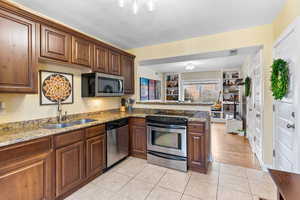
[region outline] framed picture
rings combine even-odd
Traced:
[[[74,102],[73,87],[73,74],[57,72],[40,70],[40,105],[53,105],[57,104],[58,100],[60,100],[62,104],[71,104]]]
[[[155,80],[149,80],[149,100],[155,100],[156,99],[155,92],[156,86],[155,88],[156,82]]]
[[[149,79],[145,78],[140,78],[140,100],[142,101],[149,100]]]
[[[160,100],[161,98],[161,81],[156,80],[155,87],[155,98],[156,100]]]

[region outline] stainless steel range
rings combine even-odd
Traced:
[[[154,164],[183,171],[187,171],[187,118],[181,117],[161,116],[157,116],[146,116],[147,128],[147,158],[148,162]]]

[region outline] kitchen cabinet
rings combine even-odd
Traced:
[[[145,159],[147,158],[147,135],[146,130],[145,119],[141,118],[131,118],[130,121],[130,149],[131,155],[137,157]]]
[[[109,71],[109,53],[108,49],[98,45],[94,45],[94,56],[93,71],[98,72],[104,73],[108,73]]]
[[[134,76],[134,57],[127,56],[123,55],[122,58],[121,73],[124,78],[124,93],[127,94],[134,94],[135,85],[134,84],[135,81]]]
[[[71,53],[71,36],[67,33],[58,30],[44,25],[41,25],[41,56],[44,57],[56,60],[63,61],[67,62],[70,61]]]
[[[52,188],[53,184],[51,173],[52,173],[51,160],[51,153],[50,146],[51,148],[50,138],[43,138],[36,140],[27,142],[6,147],[0,149],[0,192],[1,196],[0,199],[15,200],[48,200],[52,199]]]
[[[121,54],[115,51],[110,50],[109,53],[109,73],[115,75],[121,75]]]
[[[92,60],[93,54],[92,56],[93,47],[92,43],[84,39],[78,37],[72,36],[72,63],[75,64],[82,65],[87,67],[91,67],[92,65]]]
[[[36,52],[38,25],[34,22],[9,12],[0,9],[0,55],[0,92],[28,93],[37,93],[37,59]]]
[[[205,126],[210,126],[206,124],[208,123],[202,122],[190,122],[188,125],[188,167],[192,170],[197,171],[202,173],[206,173],[207,172],[210,160],[211,153],[210,146],[210,128],[209,128]]]
[[[65,147],[62,147],[56,150],[56,197],[57,197],[73,189],[77,186],[83,183],[85,177],[84,174],[84,141],[80,141],[73,144],[69,145]]]
[[[106,126],[102,125],[101,126],[97,126],[89,128],[86,131],[86,137],[92,136],[91,137],[92,138],[87,139],[86,144],[86,167],[87,177],[91,177],[91,176],[102,172],[103,168],[104,170],[106,166],[106,140],[105,127]]]

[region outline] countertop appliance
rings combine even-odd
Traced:
[[[120,96],[124,95],[124,79],[122,76],[118,76],[100,73],[86,73],[82,74],[82,97],[98,97],[102,96],[103,97]]]
[[[125,158],[129,155],[129,135],[128,122],[128,118],[124,119],[122,119],[113,121],[106,124],[107,130],[106,135],[107,133],[107,168],[108,168]]]
[[[188,122],[187,118],[183,117],[159,116],[151,115],[146,117],[147,127],[147,159],[149,163],[158,165],[179,170],[183,171],[187,171],[187,122]]]

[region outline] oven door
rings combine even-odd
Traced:
[[[187,139],[186,127],[184,126],[170,125],[156,124],[152,123],[148,123],[147,126],[147,149],[151,151],[159,152],[167,154],[180,156],[185,157],[187,156],[187,144],[186,137]]]
[[[96,78],[96,88],[95,86],[97,96],[120,96],[124,95],[124,91],[123,87],[124,83],[123,77],[119,76],[103,74],[101,73],[97,73]]]

